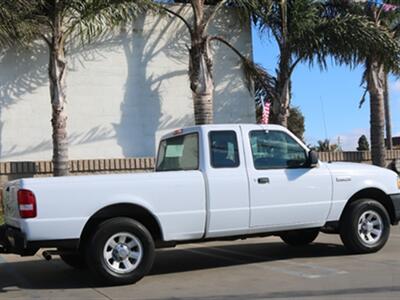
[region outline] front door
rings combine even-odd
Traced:
[[[248,153],[251,153],[251,158],[248,164],[251,199],[251,227],[263,227],[273,229],[294,227],[298,225],[311,227],[323,225],[328,215],[331,203],[332,185],[330,171],[323,165],[311,168],[308,163],[308,153],[305,147],[298,142],[295,137],[285,131],[275,130],[254,130],[249,132]]]

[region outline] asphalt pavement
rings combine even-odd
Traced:
[[[23,258],[12,255],[0,255],[0,299],[155,299],[159,300],[198,299],[204,300],[275,299],[400,299],[400,227],[392,227],[391,237],[384,249],[377,253],[365,255],[350,255],[342,245],[338,236],[321,234],[313,245],[295,248],[283,244],[278,237],[261,238],[230,242],[217,242],[202,244],[191,244],[158,251],[154,266],[150,274],[136,284],[118,287],[101,285],[94,280],[89,272],[74,270],[63,263],[60,259],[56,258],[48,262],[39,255]]]

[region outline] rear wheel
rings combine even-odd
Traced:
[[[319,229],[305,229],[303,230],[299,230],[286,232],[280,235],[281,239],[287,244],[293,246],[302,246],[307,245],[313,242],[317,237],[319,233]]]
[[[138,281],[150,271],[154,260],[154,243],[151,235],[145,227],[137,221],[127,218],[114,218],[101,223],[88,245],[86,253],[86,260],[90,269],[103,280],[109,283],[116,284],[130,284]]]
[[[345,210],[341,219],[340,228],[340,234],[342,241],[347,249],[355,253],[371,253],[380,250],[386,243],[390,234],[390,218],[384,206],[375,200],[369,199],[360,199],[350,204]]]

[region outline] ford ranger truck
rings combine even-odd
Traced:
[[[153,263],[156,248],[170,247],[178,244],[276,235],[291,246],[300,246],[312,243],[320,232],[339,234],[346,248],[355,253],[369,253],[379,251],[388,240],[391,225],[397,225],[400,218],[400,179],[394,171],[365,164],[347,163],[324,163],[295,136],[284,127],[273,125],[206,125],[177,130],[163,137],[159,145],[155,172],[129,174],[20,179],[7,183],[4,188],[3,201],[5,226],[0,227],[0,252],[18,254],[23,256],[34,255],[39,249],[48,248],[43,254],[47,259],[56,254],[67,264],[76,268],[89,268],[101,279],[111,284],[126,284],[136,282],[149,272]]]

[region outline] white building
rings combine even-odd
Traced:
[[[188,34],[186,29],[179,20],[163,17],[147,15],[135,22],[133,33],[122,34],[87,47],[80,51],[70,50],[67,82],[69,149],[70,159],[108,158],[150,156],[154,155],[156,131],[194,124],[193,106],[187,73],[189,59],[187,50]],[[51,129],[51,110],[47,74],[47,48],[43,45],[36,48],[35,52],[14,50],[6,52],[0,59],[0,161],[18,161],[51,160],[52,154]],[[223,45],[215,45],[215,123],[255,122],[254,100],[245,85],[238,57]],[[236,47],[249,56],[252,52],[250,25],[244,28],[237,19],[233,10],[220,13],[210,30],[228,38]],[[188,16],[191,12],[188,6],[177,6],[174,8]]]

